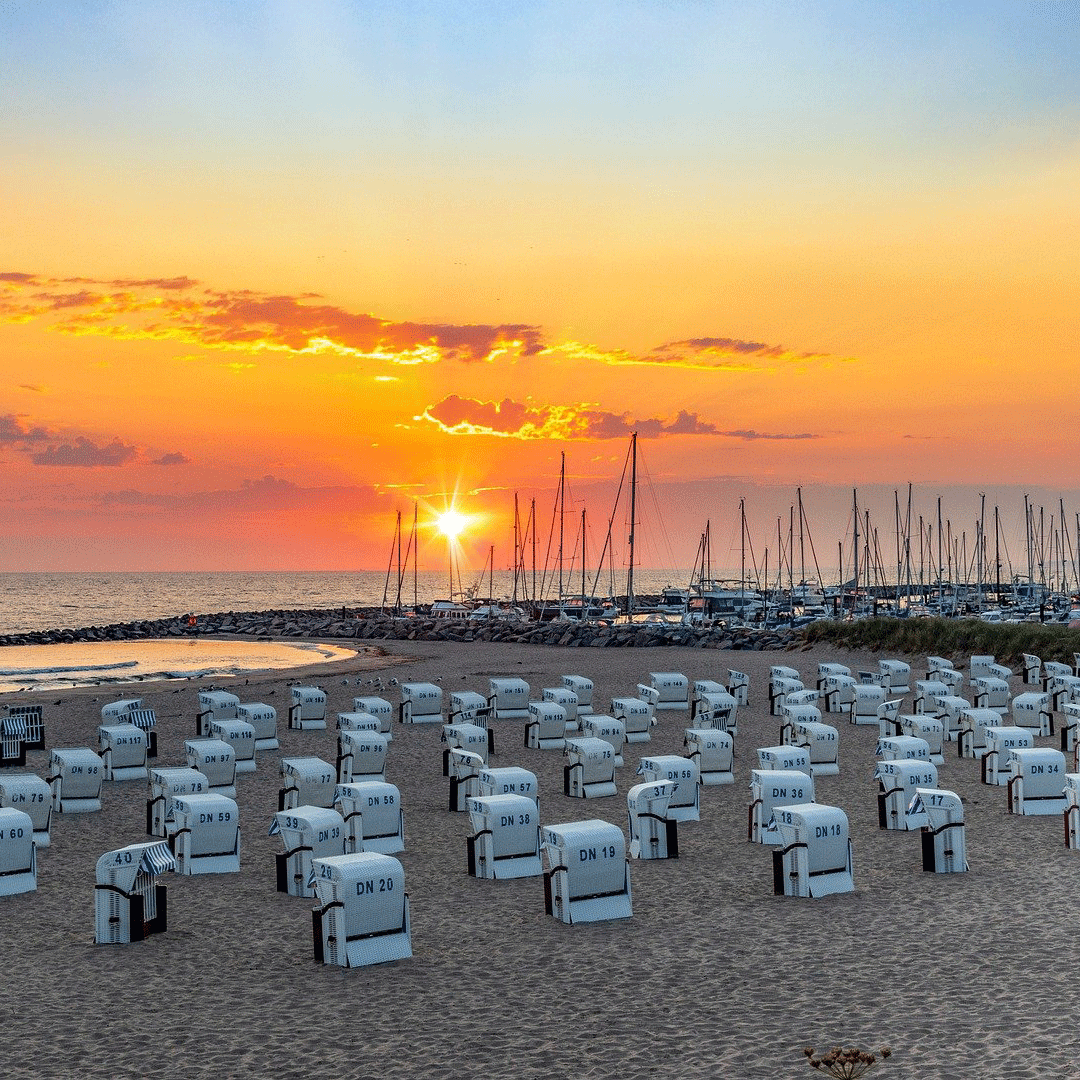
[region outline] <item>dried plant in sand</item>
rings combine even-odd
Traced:
[[[820,1057],[815,1057],[813,1047],[806,1047],[803,1052],[812,1068],[823,1071],[828,1075],[840,1078],[852,1078],[859,1077],[891,1056],[891,1048],[882,1047],[876,1054],[853,1047],[844,1047],[836,1046]]]

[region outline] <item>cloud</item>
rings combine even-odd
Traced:
[[[839,358],[826,353],[792,350],[782,345],[724,337],[701,337],[665,343],[641,357],[613,356],[606,362],[617,364],[667,366],[707,370],[750,371],[759,372],[773,370],[782,365],[808,366],[837,361]]]
[[[116,467],[132,461],[136,456],[136,448],[115,438],[108,444],[100,446],[83,437],[79,437],[70,443],[59,443],[31,455],[31,460],[35,465],[50,466],[97,467]]]
[[[146,509],[191,514],[232,517],[239,513],[321,512],[335,518],[340,516],[340,508],[346,504],[353,510],[367,510],[381,505],[383,497],[375,487],[361,486],[303,487],[283,478],[267,474],[261,477],[246,480],[237,488],[187,492],[146,492],[133,489],[126,489],[87,495],[88,500],[110,509]]]
[[[152,464],[160,466],[166,466],[181,465],[190,463],[190,459],[181,452],[170,452],[152,460]]]
[[[394,320],[320,301],[316,293],[271,294],[245,289],[216,291],[187,276],[107,279],[72,277],[53,279],[12,271],[0,275],[9,287],[0,294],[0,316],[15,323],[43,318],[56,332],[127,339],[174,340],[206,348],[246,351],[268,349],[286,353],[334,352],[360,360],[409,365],[454,361],[466,364],[522,361],[542,354],[576,362],[763,373],[786,367],[804,368],[850,359],[728,336],[701,336],[668,342],[642,354],[571,341],[555,343],[548,341],[541,327],[525,323],[475,324]]]
[[[584,405],[571,405],[535,407],[506,398],[499,402],[479,400],[451,395],[430,406],[417,418],[434,424],[446,433],[456,435],[483,435],[515,438],[524,440],[551,439],[555,440],[622,439],[634,432],[645,439],[689,435],[717,436],[749,441],[759,439],[811,439],[820,437],[809,433],[762,433],[750,430],[723,430],[693,413],[682,410],[672,419],[631,417],[629,413],[618,414]]]
[[[45,428],[40,426],[28,427],[23,417],[13,414],[0,415],[0,445],[12,445],[24,447],[45,441],[49,438],[49,434]]]

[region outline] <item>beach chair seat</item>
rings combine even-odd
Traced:
[[[712,679],[696,679],[690,684],[689,695],[690,719],[693,723],[704,695],[721,693],[727,695],[726,687],[721,683]]]
[[[745,706],[749,704],[749,697],[750,679],[749,674],[729,668],[727,683],[728,692],[736,699],[738,705]]]
[[[775,665],[770,669],[769,692],[770,714],[776,716],[782,715],[783,708],[787,701],[788,695],[805,689],[805,685],[800,675],[795,669],[780,665]]]
[[[1065,847],[1070,850],[1080,850],[1080,772],[1070,772],[1065,774],[1063,790],[1066,805],[1063,813],[1065,832]]]
[[[198,710],[196,716],[196,734],[205,737],[210,735],[210,723],[216,720],[236,720],[240,700],[237,695],[226,691],[216,690],[207,690],[198,692]]]
[[[328,762],[316,756],[283,757],[280,762],[280,774],[282,786],[278,794],[278,811],[286,811],[298,806],[329,808],[333,806],[335,788],[338,781],[338,771]],[[381,740],[383,736],[370,733],[342,733],[346,737],[353,735],[362,740]],[[381,771],[371,779],[383,779]],[[383,760],[385,756],[385,742],[382,740]],[[353,752],[358,759],[361,755],[358,749]],[[350,775],[344,783],[352,779],[351,769]]]
[[[573,674],[564,674],[561,678],[561,686],[573,692],[577,700],[577,716],[587,715],[593,711],[593,697],[594,685],[592,680],[584,676]]]
[[[345,847],[346,854],[370,850],[392,855],[405,849],[404,822],[400,791],[395,785],[379,780],[364,780],[335,786],[334,807],[342,816],[346,828]]]
[[[1022,677],[1024,685],[1042,686],[1042,661],[1040,657],[1036,655],[1023,653],[1022,656]]]
[[[652,704],[639,697],[620,697],[611,699],[610,715],[624,724],[627,743],[644,743],[651,741],[651,730],[657,722]]]
[[[629,866],[626,856],[626,842],[621,827],[596,819],[546,826],[542,831],[542,853],[546,868],[544,872],[546,913],[565,923],[570,924],[632,917],[632,901]]]
[[[812,704],[794,705],[785,704],[782,710],[779,734],[779,743],[784,744],[795,744],[796,728],[799,723],[821,722],[822,713],[818,707]]]
[[[1047,691],[1050,695],[1052,711],[1063,711],[1065,705],[1071,703],[1080,703],[1080,678],[1069,673],[1068,675],[1052,675],[1047,684]]]
[[[984,731],[985,749],[980,756],[981,783],[993,786],[1006,786],[1012,774],[1010,759],[1012,750],[1034,747],[1034,734],[1032,730],[1015,726],[989,726]]]
[[[880,829],[902,831],[920,829],[928,823],[925,813],[911,806],[917,788],[937,788],[938,777],[936,765],[924,759],[895,759],[878,761],[874,774],[879,784],[878,795],[878,821]]]
[[[978,759],[986,748],[985,732],[988,727],[1001,726],[1001,714],[991,709],[981,709],[974,707],[962,710],[960,724],[957,740],[958,757]]]
[[[895,659],[885,659],[879,661],[879,673],[882,677],[882,685],[886,692],[887,697],[903,696],[910,692],[911,668],[909,663]]]
[[[758,768],[764,770],[781,770],[786,771],[795,770],[804,772],[807,776],[811,776],[810,759],[810,753],[807,747],[787,744],[767,747],[761,747],[757,749]]]
[[[818,663],[817,674],[816,689],[823,694],[825,690],[827,680],[832,677],[842,676],[847,677],[852,677],[852,672],[849,666],[833,662]]]
[[[712,728],[729,732],[733,735],[737,735],[737,725],[738,705],[734,696],[722,689],[718,691],[702,691],[692,712],[692,726],[700,728]]]
[[[647,860],[678,858],[678,821],[668,816],[668,805],[676,785],[670,781],[652,781],[635,785],[627,792],[627,800],[630,842],[628,850],[631,858]]]
[[[495,720],[526,719],[529,715],[530,686],[524,679],[513,677],[491,677],[489,681],[488,705],[490,717]]]
[[[938,717],[944,723],[944,736],[946,741],[955,742],[959,736],[960,722],[964,711],[972,707],[972,701],[962,696],[949,694],[939,700],[940,711]]]
[[[792,739],[794,745],[807,747],[810,752],[811,772],[813,776],[832,775],[839,773],[838,751],[839,747],[839,733],[835,727],[814,721],[797,721],[794,725],[794,733]]]
[[[446,763],[446,770],[450,783],[449,787],[448,810],[452,812],[461,812],[466,810],[467,799],[479,795],[478,780],[480,771],[487,766],[482,755],[471,750],[460,747],[451,747],[447,750]]]
[[[401,699],[399,707],[399,722],[412,724],[417,723],[442,723],[443,692],[441,687],[434,683],[418,682],[416,683],[402,683],[400,687]]]
[[[996,658],[991,655],[972,655],[969,662],[969,686],[975,689],[978,679],[991,676],[991,669],[996,665]]]
[[[215,719],[210,722],[208,733],[209,737],[229,743],[233,748],[235,755],[235,770],[237,775],[249,773],[256,771],[256,740],[254,727],[249,723],[238,719],[224,720]]]
[[[1060,749],[1067,753],[1075,753],[1080,744],[1080,704],[1069,702],[1062,706],[1062,719],[1060,727]]]
[[[2,806],[0,810],[0,896],[14,895],[37,890],[36,848],[34,824],[28,813],[10,806]]]
[[[582,735],[587,738],[596,738],[609,742],[614,752],[614,762],[616,767],[620,767],[624,764],[623,753],[627,741],[625,725],[622,721],[607,715],[594,713],[583,718],[580,723]]]
[[[133,724],[121,723],[98,726],[99,754],[103,763],[103,780],[108,781],[146,780],[147,776],[147,760],[148,740],[145,731]]]
[[[156,880],[161,874],[176,870],[176,859],[166,842],[160,840],[135,844],[103,854],[96,863],[95,904],[95,944],[121,944],[135,942],[167,930],[167,889]]]
[[[847,710],[851,723],[864,726],[880,726],[879,708],[886,702],[886,690],[882,685],[858,684],[852,688],[852,700]]]
[[[464,749],[478,755],[486,762],[490,754],[492,742],[492,731],[482,724],[463,722],[443,725],[441,740],[444,744],[443,757],[443,776],[449,776],[449,750],[454,749]]]
[[[911,735],[879,737],[874,755],[879,759],[888,761],[901,760],[930,761],[930,747],[928,742],[923,738]]]
[[[235,719],[248,723],[254,728],[255,752],[279,749],[277,711],[275,707],[262,703],[240,703],[237,707]]]
[[[46,777],[52,793],[52,810],[57,813],[77,813],[101,811],[101,792],[104,775],[104,764],[99,756],[89,748],[57,748],[52,750],[49,766],[49,773]]]
[[[917,788],[908,810],[909,815],[925,814],[926,821],[921,830],[922,867],[924,872],[943,873],[958,873],[967,872],[968,868],[966,853],[966,833],[963,804],[959,795],[951,791],[934,788]]]
[[[578,707],[579,703],[577,694],[569,688],[564,686],[543,688],[541,700],[559,705],[564,709],[566,732],[575,732],[579,731],[578,722]]]
[[[615,753],[611,743],[601,738],[584,736],[566,739],[564,750],[567,763],[564,767],[564,794],[571,797],[584,798],[608,797],[616,794],[615,773]]]
[[[208,738],[194,738],[185,740],[185,757],[187,765],[192,769],[204,775],[208,784],[207,793],[221,795],[231,799],[236,799],[236,756],[234,746],[222,739]]]
[[[48,847],[51,841],[52,795],[49,784],[37,774],[29,773],[0,773],[0,807],[10,807],[26,813],[31,820],[36,848]]]
[[[1007,807],[1010,814],[1033,816],[1062,815],[1066,809],[1067,803],[1065,788],[1066,761],[1064,753],[1056,749],[1032,747],[1010,750],[1011,776],[1007,784]]]
[[[362,695],[353,698],[352,711],[368,713],[379,718],[381,733],[387,736],[388,741],[392,741],[392,733],[394,709],[390,701],[375,695]]]
[[[143,697],[114,700],[103,705],[100,711],[102,723],[112,723],[121,722],[129,712],[144,708]]]
[[[929,748],[929,760],[936,765],[944,764],[944,720],[926,715],[902,714],[898,718],[899,734],[911,736],[924,740]]]
[[[1010,696],[1009,683],[1005,680],[995,676],[984,676],[975,680],[975,689],[973,695],[973,705],[977,708],[992,709],[996,711],[1002,716],[1008,715],[1010,711]]]
[[[1044,692],[1029,692],[1021,693],[1012,698],[1011,707],[1013,725],[1032,729],[1040,736],[1049,736],[1054,734],[1054,725],[1049,694]]]
[[[670,819],[678,821],[700,821],[700,773],[697,761],[677,755],[650,755],[641,757],[637,772],[645,782],[667,781],[676,785],[669,798],[667,814]]]
[[[819,692],[824,704],[824,711],[828,713],[851,713],[856,699],[856,692],[861,686],[852,675],[833,674],[826,677],[819,688]],[[883,701],[884,697],[880,687],[867,687],[862,688],[881,691]]]
[[[468,690],[452,691],[449,696],[449,705],[446,723],[453,724],[466,723],[484,726],[490,711],[487,697],[475,691]]]
[[[337,737],[336,762],[340,781],[341,777],[342,760],[346,751],[346,745],[345,734],[378,734],[388,741],[388,737],[382,734],[382,723],[379,718],[369,713],[352,711],[337,713]]]
[[[804,804],[779,807],[773,813],[780,836],[779,845],[773,852],[773,894],[815,898],[854,890],[851,846],[847,816],[840,808],[817,804]]]
[[[209,793],[211,783],[205,774],[193,767],[171,767],[150,767],[148,771],[148,790],[146,810],[146,833],[152,836],[167,837],[175,798],[183,795]]]
[[[509,766],[493,768],[489,766],[478,769],[476,783],[476,797],[505,794],[514,794],[527,796],[538,804],[538,782],[536,774],[521,767]]]
[[[778,807],[815,801],[815,787],[813,777],[806,771],[799,769],[778,769],[765,768],[751,770],[750,799],[748,810],[748,842],[770,845],[779,844],[780,836],[774,825],[774,812]]]
[[[1054,679],[1060,677],[1068,677],[1077,673],[1067,664],[1056,661],[1047,661],[1041,664],[1041,689],[1045,692],[1050,692],[1051,684]]]
[[[292,730],[308,731],[313,730],[325,730],[327,726],[326,714],[327,706],[327,695],[323,689],[313,686],[293,686],[291,690],[291,702],[288,713],[288,727]]]
[[[310,874],[312,888],[318,902],[312,913],[314,956],[317,962],[349,969],[411,958],[410,908],[402,863],[391,856],[376,851],[313,858]]]
[[[950,687],[944,682],[938,679],[916,680],[913,704],[913,712],[917,714],[925,714],[937,717],[942,716],[944,709],[942,702],[945,698],[950,696]]]
[[[314,896],[314,887],[310,880],[312,859],[344,854],[346,832],[342,816],[337,810],[326,807],[299,805],[286,810],[277,811],[268,835],[281,835],[284,850],[276,854],[276,869],[277,891],[296,896]]]
[[[704,786],[724,786],[734,783],[733,763],[734,759],[734,736],[728,731],[710,728],[690,728],[685,730],[684,737],[685,756],[696,763],[699,771],[699,783]]]
[[[523,795],[505,794],[470,797],[467,804],[472,832],[467,838],[467,868],[470,875],[478,878],[505,879],[538,876],[542,873],[539,816],[535,800]]]
[[[655,711],[681,711],[689,709],[689,680],[684,674],[673,672],[650,672],[650,684],[637,684],[637,695],[653,704]]]
[[[224,795],[209,793],[177,796],[173,799],[170,845],[176,857],[177,872],[182,875],[234,873],[240,870],[240,844],[239,811],[236,801]]]
[[[565,741],[567,725],[565,708],[552,701],[530,701],[528,707],[529,717],[524,729],[524,744],[526,748],[539,749],[562,750]]]

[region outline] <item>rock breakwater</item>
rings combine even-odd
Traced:
[[[662,646],[730,650],[785,650],[804,646],[803,632],[786,628],[729,628],[721,626],[702,628],[656,622],[607,624],[513,620],[448,620],[422,616],[394,617],[373,609],[347,609],[279,610],[192,615],[101,626],[0,635],[0,646],[59,644],[182,637],[250,637],[266,639],[351,640],[369,642],[393,640],[514,643],[575,648],[626,648]]]

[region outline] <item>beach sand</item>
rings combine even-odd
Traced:
[[[223,1077],[284,1076],[414,1078],[763,1078],[810,1076],[802,1047],[891,1045],[894,1057],[872,1075],[910,1079],[1080,1077],[1073,968],[1080,853],[1065,851],[1060,818],[1010,817],[1004,789],[980,785],[977,762],[947,754],[938,781],[966,799],[969,874],[937,875],[922,872],[919,834],[879,831],[873,766],[877,729],[825,716],[841,730],[840,775],[817,780],[817,798],[847,811],[854,845],[855,892],[816,901],[773,896],[770,849],[746,843],[749,774],[757,747],[778,742],[779,721],[768,713],[769,664],[790,664],[812,685],[822,659],[876,669],[877,655],[817,651],[772,653],[666,649],[604,650],[393,642],[379,675],[486,692],[488,676],[513,675],[529,681],[535,698],[569,672],[593,678],[598,712],[659,670],[725,681],[729,666],[751,675],[751,704],[739,712],[735,785],[701,790],[701,821],[680,826],[678,860],[632,862],[633,918],[567,927],[544,913],[542,880],[480,881],[466,874],[467,815],[448,812],[439,725],[395,726],[385,774],[403,793],[407,849],[400,856],[411,901],[413,958],[349,971],[313,962],[309,901],[275,892],[275,858],[282,840],[266,835],[277,806],[280,756],[335,756],[334,714],[372,689],[359,661],[277,673],[221,687],[278,706],[281,751],[259,753],[257,772],[237,777],[242,830],[242,873],[188,877],[167,874],[169,930],[142,943],[94,946],[94,867],[102,852],[145,840],[145,782],[105,784],[102,813],[53,818],[52,846],[39,853],[39,891],[0,899],[8,987],[3,1002],[6,1077]],[[136,692],[158,713],[159,765],[181,764],[205,681],[44,694],[48,746],[96,746],[101,704]],[[687,714],[663,712],[650,743],[628,746],[615,797],[587,802],[562,795],[562,754],[522,748],[523,721],[496,722],[495,765],[523,765],[539,775],[542,823],[600,817],[626,828],[626,796],[642,753],[681,753]],[[328,731],[287,730],[288,683],[308,680],[328,690]],[[33,751],[27,765],[44,776],[49,752]],[[922,677],[923,658],[912,658],[912,678]]]

